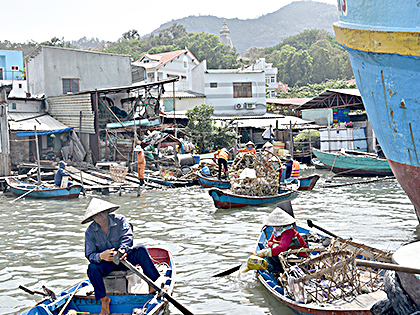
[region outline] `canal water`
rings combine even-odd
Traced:
[[[230,268],[245,261],[253,250],[264,219],[275,207],[274,205],[233,210],[216,210],[206,189],[197,186],[193,187],[142,192],[140,198],[134,193],[105,196],[94,194],[68,201],[45,201],[22,199],[10,204],[14,197],[0,193],[0,314],[17,314],[43,298],[30,295],[17,288],[20,284],[40,291],[43,284],[56,292],[86,277],[87,261],[84,256],[84,232],[87,226],[79,224],[93,195],[121,206],[116,212],[125,215],[134,226],[135,243],[166,248],[173,253],[177,270],[177,276],[174,297],[196,314],[294,314],[268,293],[251,271],[239,277],[237,273],[221,278],[211,278],[213,274]],[[333,188],[322,188],[322,186],[352,181],[363,181],[367,179],[335,178],[327,170],[302,169],[303,176],[318,172],[322,177],[313,191],[300,192],[292,202],[298,224],[304,224],[308,218],[316,224],[344,238],[352,237],[354,241],[367,244],[381,249],[393,251],[402,245],[420,239],[420,231],[413,207],[395,179]],[[166,314],[181,314],[175,307],[170,306]]]

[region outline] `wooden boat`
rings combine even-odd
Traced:
[[[333,298],[329,301],[320,303],[313,299],[305,302],[294,300],[296,299],[291,292],[289,287],[284,287],[286,274],[276,273],[276,271],[260,270],[256,271],[258,279],[271,294],[278,300],[298,314],[335,315],[371,314],[370,309],[375,303],[387,297],[383,289],[383,284],[381,277],[383,270],[372,270],[367,272],[367,277],[372,276],[373,281],[363,282],[364,286],[370,286],[370,293],[361,294],[357,289],[358,295],[349,295],[343,298]],[[354,253],[358,259],[364,259],[369,260],[374,257],[376,261],[391,262],[390,254],[381,251],[364,245],[348,241],[344,241],[340,240],[339,246]],[[305,285],[304,289],[308,297],[318,294],[315,290],[306,289],[308,284],[319,283],[325,287],[317,292],[323,291],[321,298],[327,299],[328,293],[328,283],[315,277],[311,280],[305,281]],[[272,227],[266,227],[261,233],[256,246],[255,253],[263,248],[267,241],[271,236],[273,229]],[[305,270],[304,266],[309,260],[302,262],[298,262],[297,266],[306,272],[319,272],[321,279],[328,279],[328,264],[325,270]],[[314,241],[310,241],[311,247],[319,249],[313,251],[311,255],[319,255],[322,251],[322,245],[318,244]],[[298,226],[297,230],[304,238],[310,234],[308,229]],[[338,263],[336,268],[332,273],[339,272]],[[329,288],[333,293],[335,288]],[[331,287],[336,284],[332,282]],[[286,257],[288,253],[283,256]],[[354,265],[350,263],[349,266]]]
[[[149,176],[145,178],[148,181],[172,188],[181,187],[191,186],[195,184],[196,183],[192,180],[184,179],[170,180],[166,180],[163,178],[153,177]]]
[[[232,186],[231,185],[229,180],[218,180],[217,178],[209,176],[205,176],[200,173],[197,175],[198,177],[200,185],[206,188],[213,188],[228,189]]]
[[[317,181],[319,180],[320,176],[316,174],[311,175],[306,177],[300,177],[298,178],[299,182],[299,186],[298,190],[312,190],[314,187]],[[291,182],[293,179],[290,178],[285,181],[287,182]]]
[[[67,314],[71,310],[85,314],[99,314],[101,309],[101,301],[96,301],[92,293],[93,287],[88,279],[77,283],[57,294],[57,300],[53,301],[50,297],[38,303],[30,309],[24,311],[19,315],[30,315],[34,314],[51,315],[57,315],[62,309],[68,299],[75,293],[73,297],[65,308],[63,314]],[[135,293],[117,292],[114,294],[108,294],[111,299],[110,310],[111,314],[163,314],[165,307],[168,303],[166,299],[158,297],[158,294],[148,294],[148,284],[144,286],[146,293],[141,293],[142,289],[140,289],[140,293]],[[176,272],[172,254],[167,250],[160,248],[148,248],[150,255],[157,266],[164,284],[166,288],[166,292],[171,295],[174,289]],[[122,277],[114,281],[125,281]],[[139,309],[135,313],[134,309]]]
[[[66,188],[51,187],[43,185],[37,185],[17,180],[13,178],[5,178],[6,182],[13,194],[17,196],[22,196],[30,198],[45,199],[67,199],[78,198],[79,195],[82,189],[82,185],[72,185]]]
[[[333,172],[337,174],[349,176],[364,176],[368,177],[377,176],[392,176],[393,173],[386,159],[378,158],[376,155],[363,152],[348,150],[342,150],[336,153],[329,153],[313,148],[313,152],[324,165]]]
[[[397,180],[407,194],[414,206],[418,218],[420,221],[420,195],[417,190],[420,185],[420,161],[417,150],[420,146],[420,132],[417,126],[420,113],[420,90],[417,85],[420,80],[420,51],[418,47],[420,7],[417,0],[400,1],[396,7],[394,1],[378,0],[374,1],[354,0],[339,1],[340,21],[333,24],[337,41],[342,47],[348,51],[356,82],[362,96],[364,106],[376,136]]]
[[[318,158],[312,158],[311,162],[312,164],[313,165],[314,165],[316,169],[326,169],[326,167],[323,163],[322,164]]]
[[[249,206],[258,206],[265,205],[277,202],[289,200],[293,198],[297,192],[299,185],[295,185],[289,190],[280,190],[279,194],[268,196],[251,196],[234,194],[229,191],[223,191],[217,188],[213,188],[209,190],[209,194],[213,199],[214,204],[216,208],[226,209],[239,208]]]

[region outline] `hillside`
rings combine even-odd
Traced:
[[[324,3],[309,1],[296,1],[279,9],[273,13],[267,14],[255,19],[226,19],[228,27],[230,31],[233,44],[240,54],[249,48],[254,47],[270,47],[275,45],[280,42],[283,38],[296,34],[306,29],[323,29],[333,34],[333,23],[339,20],[339,16],[336,6]],[[212,16],[191,16],[180,19],[173,20],[162,25],[152,33],[156,34],[161,30],[168,28],[175,23],[180,24],[186,27],[187,32],[203,32],[214,34],[219,36],[224,18]]]

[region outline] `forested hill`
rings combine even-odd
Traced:
[[[270,47],[279,43],[282,39],[300,32],[306,29],[323,29],[333,34],[333,23],[339,20],[338,8],[334,5],[311,1],[296,1],[279,9],[273,13],[267,14],[255,19],[249,19],[243,20],[237,19],[226,19],[228,27],[231,33],[231,39],[238,52],[241,53],[252,47]],[[183,25],[188,32],[203,32],[214,34],[219,36],[223,23],[224,17],[206,16],[191,16],[180,19],[173,20],[162,25],[152,33],[157,35],[160,31],[169,27],[175,23]]]

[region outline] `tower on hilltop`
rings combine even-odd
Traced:
[[[225,44],[233,48],[232,40],[231,39],[230,35],[230,31],[227,25],[226,19],[225,21],[224,19],[223,25],[220,31],[220,41]]]

